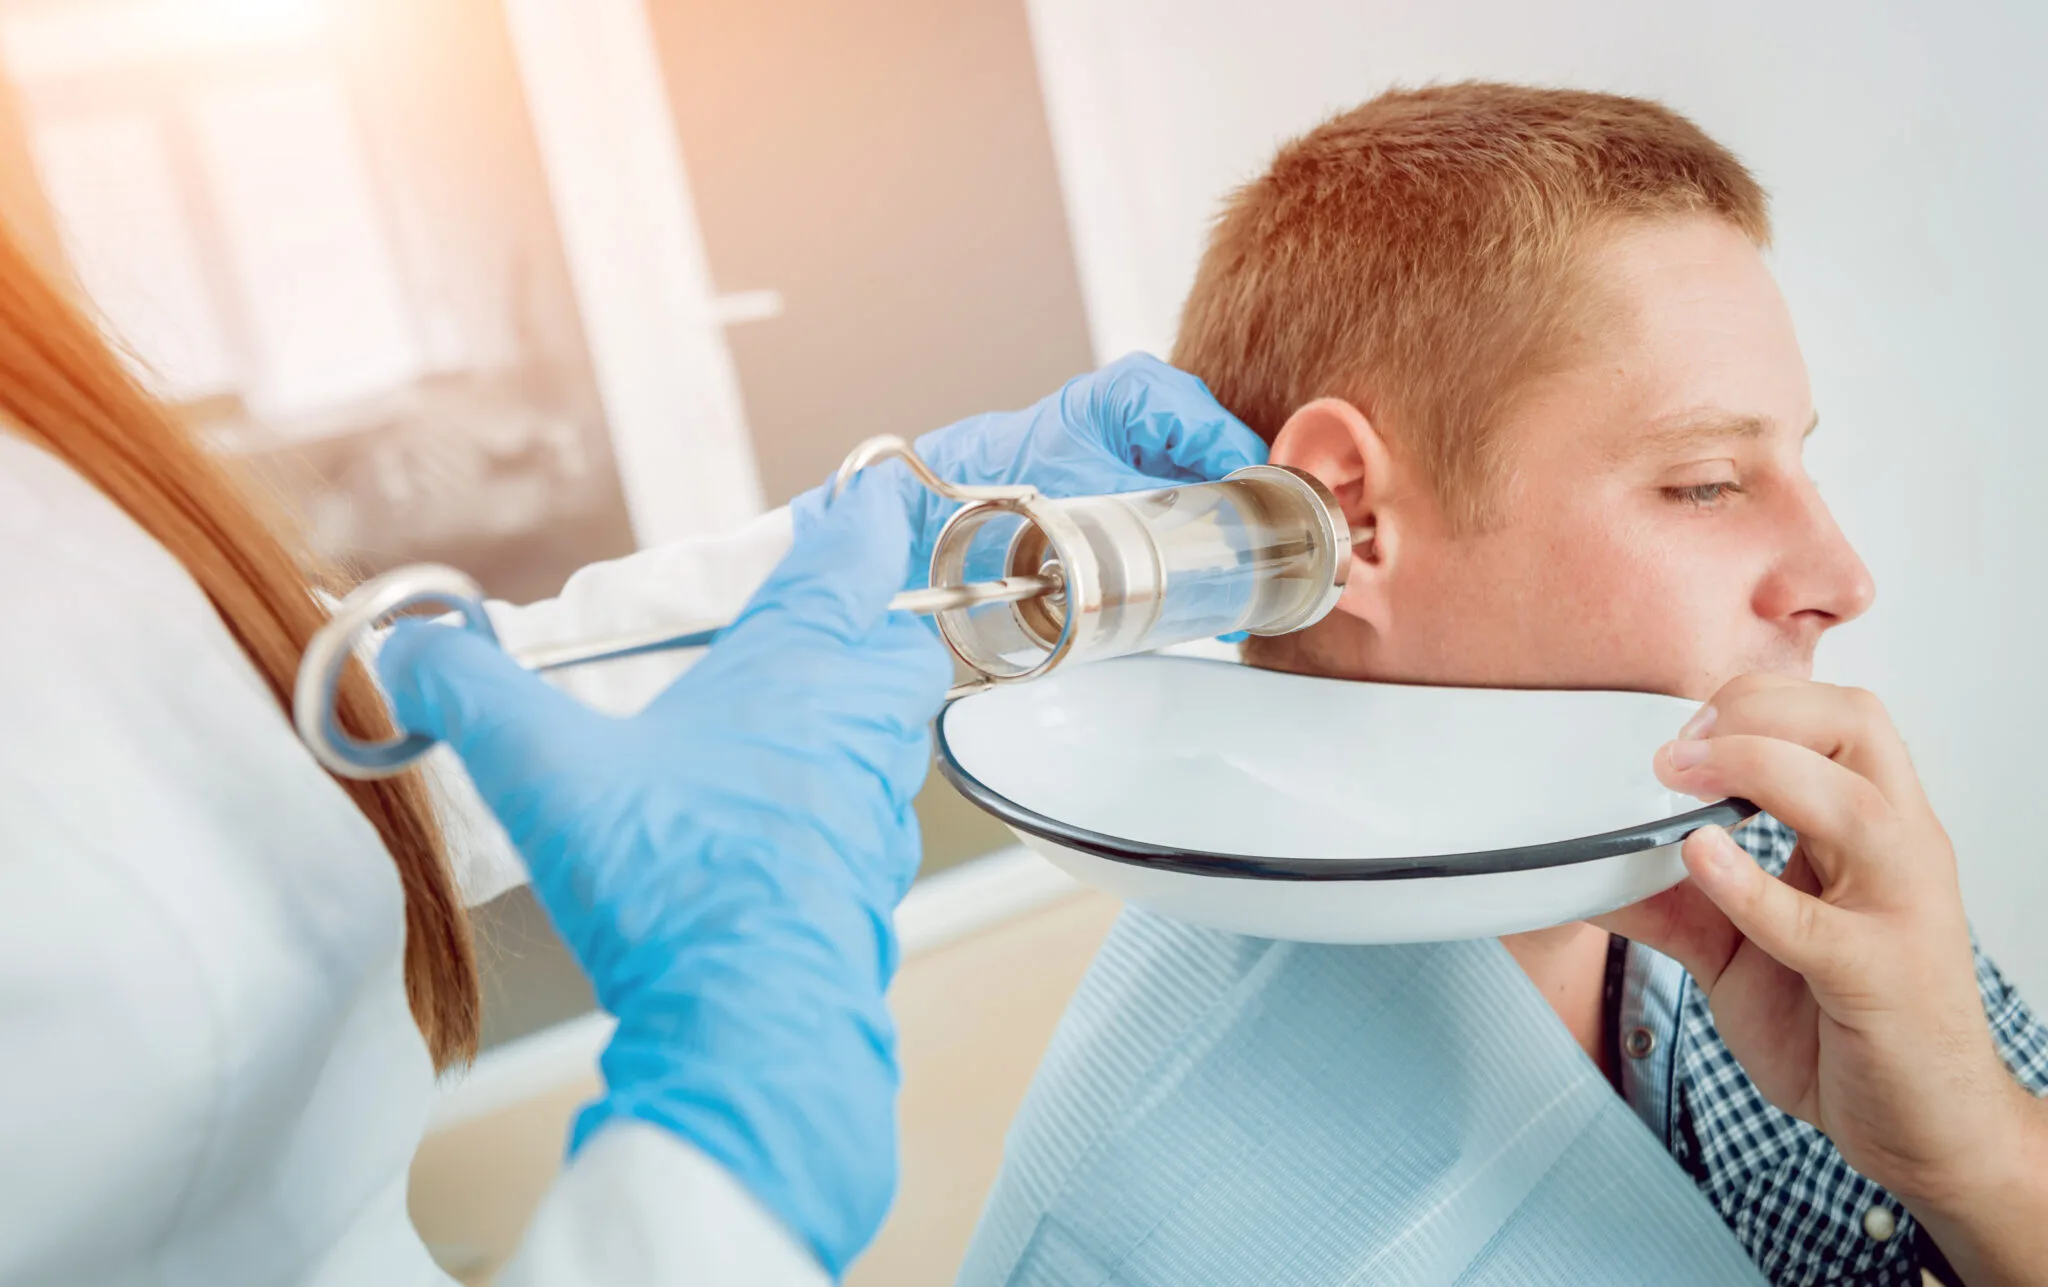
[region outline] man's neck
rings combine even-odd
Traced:
[[[1610,933],[1590,924],[1577,922],[1563,926],[1504,937],[1500,940],[1549,1003],[1582,1049],[1610,1077],[1614,1071],[1607,1066],[1603,996]]]

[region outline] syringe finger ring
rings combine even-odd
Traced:
[[[931,572],[933,584],[976,582],[991,576],[1057,577],[1060,585],[1042,596],[946,609],[936,616],[942,634],[959,659],[994,683],[1031,679],[1071,661],[1098,660],[1229,633],[1284,634],[1310,626],[1331,611],[1346,581],[1354,544],[1340,505],[1326,487],[1306,473],[1277,466],[1253,466],[1222,480],[1150,491],[1065,499],[993,500],[967,506],[954,515],[936,541]]]

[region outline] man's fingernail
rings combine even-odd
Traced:
[[[1720,869],[1731,869],[1739,858],[1747,858],[1747,852],[1740,848],[1725,830],[1717,826],[1711,826],[1700,829],[1710,834],[1703,841],[1707,859]]]
[[[1679,732],[1678,737],[1682,740],[1704,738],[1714,725],[1718,716],[1717,708],[1710,703],[1701,706]]]
[[[1707,760],[1710,750],[1710,744],[1704,740],[1682,739],[1669,744],[1666,752],[1667,762],[1676,770],[1688,770]]]

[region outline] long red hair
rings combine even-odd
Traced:
[[[139,385],[93,325],[5,232],[0,230],[0,411],[13,429],[58,456],[121,508],[186,568],[286,710],[303,649],[328,615],[314,593],[318,570],[307,549],[289,542],[221,463],[207,454],[173,415]],[[341,784],[378,831],[399,872],[406,915],[405,978],[412,1012],[438,1067],[474,1058],[480,1026],[479,979],[468,920],[422,780],[410,774],[379,781]],[[388,736],[390,723],[366,673],[353,664],[338,691],[342,725],[359,736]]]

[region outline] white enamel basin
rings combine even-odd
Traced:
[[[1696,709],[1691,701],[1637,693],[1432,688],[1310,678],[1191,658],[1142,656],[1074,668],[1031,683],[1002,686],[952,703],[938,720],[940,768],[967,797],[1005,822],[1028,845],[1080,879],[1163,915],[1255,936],[1339,943],[1387,943],[1501,935],[1569,922],[1647,898],[1683,879],[1677,841],[1705,823],[1733,824],[1755,811],[1743,800],[1707,805],[1665,789],[1651,773],[1651,756]]]

